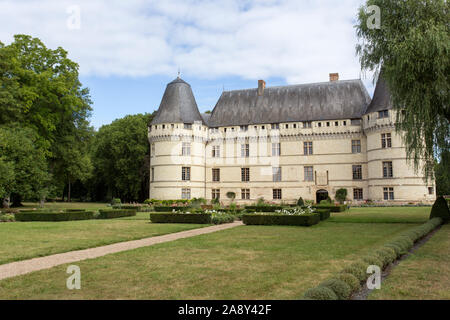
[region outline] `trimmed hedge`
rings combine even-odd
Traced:
[[[16,213],[15,216],[16,221],[20,221],[24,222],[31,221],[64,221],[81,220],[85,220],[94,219],[94,212],[88,211],[78,211],[74,212],[24,212]]]
[[[105,210],[99,210],[99,214],[98,219],[110,219],[119,218],[123,217],[136,216],[136,209],[131,210],[129,209],[122,209],[118,210],[114,209],[109,209]]]
[[[159,206],[155,206],[154,209],[155,212],[173,212],[174,210],[177,211],[182,211],[187,208],[183,207],[177,207]]]
[[[389,265],[402,255],[406,253],[413,247],[414,243],[425,236],[443,223],[443,218],[434,218],[423,224],[404,233],[377,249],[372,253],[362,257],[360,261],[357,261],[347,266],[333,279],[323,283],[317,287],[309,290],[305,294],[305,298],[310,299],[325,299],[322,297],[328,297],[329,292],[322,288],[329,288],[339,298],[346,296],[346,292],[343,288],[341,284],[337,284],[336,279],[343,281],[349,286],[351,291],[353,292],[359,289],[360,284],[368,278],[367,267],[371,265],[378,265],[382,269]],[[351,295],[349,294],[347,298]]]
[[[66,209],[62,211],[66,212],[83,212],[87,210],[85,209]]]
[[[450,212],[449,207],[446,200],[441,196],[436,199],[436,200],[432,207],[430,215],[430,219],[437,218],[442,218],[444,223],[446,223],[450,221]]]
[[[242,216],[243,223],[247,225],[281,225],[304,226],[311,226],[320,223],[320,213],[315,213],[307,215],[270,215],[254,214],[248,215],[246,214]]]
[[[332,212],[342,212],[346,211],[347,207],[346,205],[319,205],[321,204],[312,206],[313,208],[320,209],[328,209]]]
[[[230,223],[234,222],[235,218],[235,216],[230,214],[220,214],[218,215],[213,215],[211,221],[212,223],[217,225],[218,224]]]
[[[318,287],[314,288],[308,289],[303,296],[308,299],[319,300],[338,300],[338,298],[334,291],[328,287]]]
[[[321,221],[326,220],[330,217],[330,210],[328,209],[315,209],[314,213],[315,212],[320,214],[320,219]]]
[[[284,208],[281,206],[245,206],[245,209],[248,210],[255,210],[255,212],[274,212],[278,210],[282,210]]]
[[[150,213],[150,220],[154,223],[183,223],[206,224],[212,224],[212,214],[191,214],[169,213]]]
[[[331,289],[336,295],[339,300],[344,300],[348,299],[351,293],[351,289],[349,285],[345,282],[339,279],[334,278],[326,280],[320,284],[319,283],[319,287],[327,287]]]

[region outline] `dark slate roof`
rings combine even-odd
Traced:
[[[366,114],[383,110],[387,110],[392,109],[391,97],[386,83],[380,74],[377,82],[372,100],[368,107],[365,113]]]
[[[208,125],[212,127],[286,122],[324,120],[352,119],[361,118],[371,100],[362,80],[346,80],[321,83],[295,85],[265,88],[263,96],[258,96],[257,89],[252,89],[223,92],[212,113]]]
[[[164,93],[161,103],[151,124],[170,123],[193,123],[196,121],[204,121],[199,111],[190,85],[179,77],[168,84]]]
[[[205,124],[208,125],[210,117],[211,117],[211,113],[202,113],[201,115]]]

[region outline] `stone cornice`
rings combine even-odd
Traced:
[[[371,133],[382,132],[388,130],[395,130],[395,124],[391,123],[387,123],[389,124],[378,124],[365,128],[364,131],[366,133]]]

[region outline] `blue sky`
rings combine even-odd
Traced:
[[[329,72],[340,72],[340,79],[351,79],[362,78],[371,95],[373,91],[372,74],[361,74],[358,59],[355,54],[356,36],[354,28],[356,12],[364,0],[211,0],[39,0],[0,0],[0,42],[11,43],[14,34],[25,33],[39,38],[50,48],[61,46],[69,51],[69,57],[80,64],[80,79],[91,91],[94,109],[91,121],[96,128],[128,114],[151,112],[157,109],[167,83],[176,78],[178,69],[181,68],[182,78],[191,84],[201,112],[213,109],[223,89],[228,90],[256,87],[258,79],[264,79],[269,86],[327,81]]]

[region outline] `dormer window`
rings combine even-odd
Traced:
[[[242,125],[244,126],[240,126],[240,131],[246,132],[247,130],[248,132],[248,125]]]
[[[383,111],[378,111],[378,117],[379,119],[384,118],[388,118],[389,116],[389,110],[381,110]]]
[[[184,129],[191,130],[192,128],[192,124],[188,123],[184,123]]]
[[[276,130],[280,129],[279,128],[279,124],[271,124],[271,129]]]

